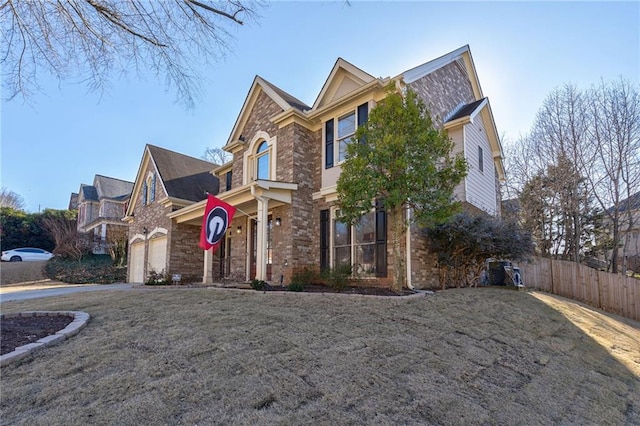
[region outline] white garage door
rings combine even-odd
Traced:
[[[162,237],[158,238],[155,238],[149,241],[149,251],[148,255],[149,271],[153,270],[158,273],[166,272],[166,263],[167,241],[167,237]]]
[[[129,275],[129,282],[138,283],[142,283],[144,274],[144,242],[140,242],[130,245],[130,254]]]

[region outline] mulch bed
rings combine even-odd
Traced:
[[[54,334],[63,329],[74,320],[70,316],[59,316],[18,317],[10,318],[3,318],[0,325],[1,331],[1,345],[0,356],[11,352],[17,347],[32,343],[44,337]]]
[[[414,290],[404,289],[402,293],[397,293],[388,288],[351,286],[340,289],[334,288],[326,285],[316,284],[306,284],[302,292],[309,293],[322,293],[345,294],[374,295],[372,296],[405,296],[415,294]],[[267,287],[262,291],[288,291],[287,287],[282,287],[277,285],[274,285]]]

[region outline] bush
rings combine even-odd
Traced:
[[[327,281],[328,285],[333,288],[340,291],[347,287],[350,278],[352,274],[352,270],[350,265],[342,265],[337,267],[328,269],[322,272],[321,275],[322,278]]]
[[[151,269],[148,273],[148,278],[144,285],[168,285],[172,283],[170,276],[163,271],[161,272],[157,272]]]
[[[126,282],[126,267],[115,267],[109,255],[87,255],[79,261],[74,259],[60,257],[56,256],[49,260],[45,265],[45,273],[48,278],[59,281],[78,284],[93,283],[105,284],[119,282]]]
[[[527,259],[533,251],[533,242],[530,234],[522,230],[517,223],[510,221],[501,221],[492,217],[475,215],[464,212],[453,217],[450,221],[424,231],[429,241],[431,250],[436,253],[440,272],[440,280],[443,288],[450,286],[468,286],[477,285],[486,260],[490,258],[507,259],[515,261]]]
[[[265,285],[266,285],[265,281],[256,279],[253,279],[251,282],[251,286],[254,290],[261,291],[265,289]]]
[[[287,288],[288,291],[296,292],[300,292],[304,291],[304,284],[301,282],[292,282]]]

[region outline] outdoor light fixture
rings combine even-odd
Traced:
[[[240,234],[242,233],[242,227],[240,226],[238,226],[236,230],[237,233]]]
[[[276,226],[281,226],[282,222],[281,218],[279,217],[275,219],[275,222]]]
[[[142,229],[144,235],[145,235],[149,232],[148,231],[147,227],[143,227],[143,231]]]

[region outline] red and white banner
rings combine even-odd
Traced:
[[[236,212],[236,208],[225,202],[209,194],[204,213],[199,246],[204,250],[212,248],[214,252],[220,244],[225,236],[226,232],[230,225]]]

